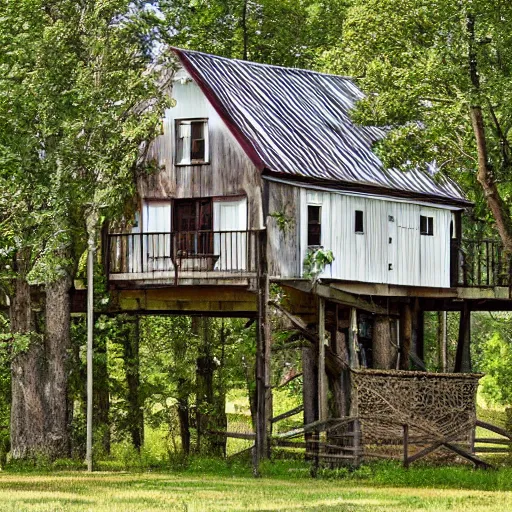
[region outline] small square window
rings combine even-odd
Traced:
[[[357,210],[355,212],[355,232],[358,233],[364,233],[364,215],[363,211]]]
[[[433,217],[421,216],[420,216],[420,235],[433,236],[434,232]]]
[[[308,205],[308,246],[317,246],[321,245],[321,206]]]
[[[176,123],[176,163],[180,165],[184,165],[208,163],[208,124],[207,120],[178,120]]]

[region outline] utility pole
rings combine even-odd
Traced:
[[[96,208],[92,207],[87,218],[88,243],[87,272],[87,401],[86,426],[87,430],[86,443],[86,459],[88,472],[93,472],[93,369],[93,346],[94,324],[94,258],[96,250],[96,229],[98,221],[98,213]]]

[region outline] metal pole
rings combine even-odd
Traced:
[[[318,362],[318,411],[319,420],[323,421],[327,420],[327,392],[326,385],[325,362],[325,299],[319,297],[318,302],[318,333],[319,339]]]
[[[95,247],[94,240],[90,239],[89,242],[87,266],[87,429],[86,452],[87,471],[93,472],[93,455],[92,451],[93,439],[93,375],[93,339],[94,317],[94,304],[93,300],[94,294],[94,259]]]

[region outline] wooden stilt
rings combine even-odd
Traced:
[[[317,373],[317,363],[315,355],[315,348],[311,345],[305,345],[302,350],[303,380],[303,393],[304,415],[304,425],[311,424],[318,420],[317,400],[318,394],[317,386],[318,382]],[[304,439],[307,449],[306,451],[311,451],[313,446],[314,434],[310,432],[305,432]]]
[[[355,468],[359,467],[361,460],[362,450],[361,427],[360,421],[357,417],[353,422],[353,441],[354,455],[353,464]]]
[[[403,424],[403,465],[405,469],[409,469],[409,458],[408,454],[409,440],[409,428],[407,424]]]
[[[390,321],[388,316],[376,315],[374,321],[372,340],[372,346],[373,360],[372,367],[376,369],[393,369],[393,358],[391,338]]]
[[[467,373],[471,372],[471,355],[470,350],[471,328],[471,313],[468,302],[464,302],[463,308],[460,315],[459,332],[454,371],[457,372],[463,372]]]
[[[271,346],[270,325],[268,315],[269,289],[267,254],[267,231],[261,231],[258,246],[259,257],[258,274],[258,304],[256,370],[256,401],[257,417],[255,451],[253,459],[254,475],[258,474],[260,460],[270,456],[270,443],[271,421],[272,416],[270,374],[270,356]]]
[[[318,362],[318,393],[319,415],[319,420],[323,421],[327,419],[327,388],[326,384],[325,361],[325,299],[319,297],[318,306],[318,333],[319,337]]]
[[[351,308],[350,315],[350,320],[348,332],[348,344],[349,352],[350,368],[357,369],[359,368],[358,346],[357,331],[357,308]]]

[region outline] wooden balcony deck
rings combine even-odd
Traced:
[[[453,287],[476,288],[510,288],[512,284],[512,255],[506,253],[501,240],[489,239],[476,240],[472,239],[462,239],[462,242],[452,241],[451,254],[451,278]]]
[[[209,311],[227,314],[231,311],[236,315],[254,314],[256,310],[256,293],[258,273],[257,256],[261,242],[260,231],[195,231],[190,232],[115,234],[108,235],[106,264],[111,288],[115,297],[113,310],[175,311]],[[419,299],[423,310],[460,310],[466,301],[473,310],[512,310],[512,257],[504,252],[502,245],[498,240],[453,240],[451,247],[451,288],[434,288],[334,280],[323,280],[313,286],[309,280],[299,277],[282,279],[275,275],[272,280],[303,295],[299,302],[312,294],[377,313],[387,309],[386,297],[402,300]],[[248,294],[238,298],[239,306],[233,305],[232,292],[236,290]],[[305,309],[312,310],[314,306],[310,305]],[[159,299],[163,293],[167,298]]]
[[[218,285],[223,284],[249,286],[257,275],[256,256],[259,242],[258,231],[206,231],[155,233],[118,233],[108,235],[107,262],[109,281],[116,286],[137,288],[144,287],[190,285],[198,284],[207,285]]]

